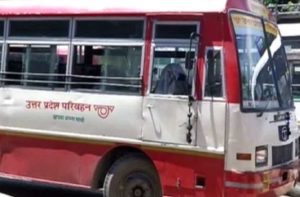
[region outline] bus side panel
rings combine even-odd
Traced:
[[[144,148],[144,149],[154,162],[156,167],[158,170],[160,175],[161,183],[163,187],[163,194],[167,196],[182,197],[193,197],[224,196],[223,192],[224,190],[224,157],[221,155],[206,153],[202,153],[193,151],[163,150],[165,149],[157,150],[152,150],[148,148]]]
[[[57,140],[51,139],[45,139],[34,137],[9,135],[5,134],[0,134],[1,154],[1,162],[0,166],[1,172],[7,174],[7,175],[20,176],[36,179],[45,180],[52,182],[59,182],[67,184],[75,184],[90,187],[95,170],[98,163],[102,156],[109,150],[110,146],[108,145],[99,145],[87,143]]]
[[[41,138],[37,136],[12,136],[14,135],[0,134],[1,150],[1,164],[0,166],[1,172],[8,176],[16,177],[20,176],[27,180],[41,180],[41,181],[90,187],[92,182],[96,167],[102,156],[112,148],[115,144],[93,144],[90,142],[63,141],[60,139],[55,139]],[[211,154],[203,154],[198,152],[180,151],[164,149],[152,150],[154,148],[143,148],[148,155],[152,158],[159,173],[163,189],[164,195],[175,196],[197,196],[201,197],[214,196],[223,196],[224,187],[223,182],[224,178],[224,160],[223,156]]]
[[[202,25],[201,50],[201,54],[204,62],[200,62],[200,71],[198,74],[201,81],[202,86],[206,85],[204,80],[205,71],[205,49],[208,47],[222,47],[224,50],[224,62],[225,88],[224,99],[229,103],[240,103],[240,81],[238,64],[237,57],[237,50],[234,43],[235,40],[232,35],[231,25],[228,18],[229,17],[227,13],[225,14],[206,14],[203,21]]]

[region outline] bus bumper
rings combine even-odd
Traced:
[[[225,189],[226,197],[273,197],[283,195],[287,193],[294,188],[296,184],[299,177],[299,160],[298,160],[286,165],[285,165],[272,169],[264,171],[254,172],[239,172],[227,171],[225,176]]]

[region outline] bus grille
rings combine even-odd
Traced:
[[[280,146],[272,147],[272,165],[274,166],[285,163],[292,160],[293,156],[293,143],[291,143],[286,145]]]

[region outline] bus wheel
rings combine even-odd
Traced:
[[[131,155],[129,156],[125,156],[117,160],[112,166],[108,172],[105,178],[104,185],[104,197],[162,197],[160,182],[158,176],[154,167],[148,160],[140,156],[136,155]]]

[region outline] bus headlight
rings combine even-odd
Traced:
[[[256,147],[255,156],[255,163],[256,167],[266,166],[268,163],[268,146],[266,145],[264,146],[260,146]]]

